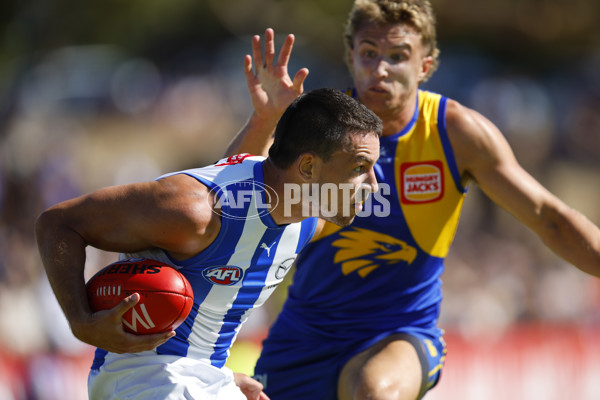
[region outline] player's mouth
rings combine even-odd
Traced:
[[[372,93],[379,94],[389,94],[389,91],[383,84],[379,83],[380,84],[373,85],[369,87],[368,91]]]

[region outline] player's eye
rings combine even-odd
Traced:
[[[377,52],[371,49],[363,49],[361,52],[362,57],[366,59],[372,59],[376,57],[377,56]]]
[[[402,53],[395,53],[390,56],[390,59],[395,62],[400,62],[405,60],[409,58],[408,57],[406,54]]]

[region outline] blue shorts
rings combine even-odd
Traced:
[[[421,362],[423,373],[421,396],[428,390],[434,387],[439,381],[446,354],[446,346],[440,331],[437,327],[433,332],[418,328],[404,328],[383,333],[367,340],[350,341],[333,338],[325,340],[320,337],[318,341],[311,337],[297,332],[294,328],[279,317],[269,336],[263,343],[263,350],[255,368],[255,378],[263,384],[265,393],[273,400],[299,400],[312,399],[337,400],[337,385],[340,372],[349,359],[391,335],[397,335],[399,339],[407,340],[415,347]]]

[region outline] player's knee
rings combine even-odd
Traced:
[[[367,379],[364,377],[361,377],[355,382],[356,386],[354,392],[354,396],[353,400],[414,400],[418,399],[419,389],[419,384],[400,377],[396,377],[392,379],[383,378],[375,379]]]

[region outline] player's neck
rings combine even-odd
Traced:
[[[277,206],[271,209],[270,212],[271,217],[277,225],[284,225],[301,221],[305,218],[301,216],[301,209],[296,206],[286,207],[284,203],[287,200],[285,196],[285,184],[291,182],[289,177],[285,170],[283,170],[275,166],[270,158],[267,158],[263,163],[263,170],[265,190],[269,192],[271,198],[278,199]]]
[[[386,110],[377,112],[377,115],[382,119],[383,125],[383,136],[392,136],[403,130],[412,120],[417,106],[417,96],[415,91],[415,94],[408,97],[399,107],[386,109]]]

